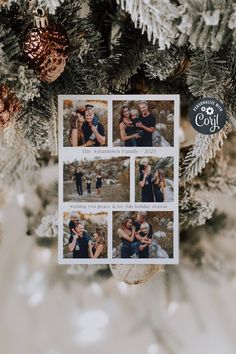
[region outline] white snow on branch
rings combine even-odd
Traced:
[[[203,1],[180,0],[180,5],[176,6],[169,0],[116,0],[122,9],[129,13],[134,23],[136,28],[141,28],[143,33],[147,32],[148,39],[154,43],[158,41],[159,47],[163,50],[170,47],[170,45],[177,42],[179,47],[189,42],[193,48],[200,48],[205,50],[208,45],[214,51],[218,51],[221,47],[227,37],[229,32],[235,29],[236,25],[236,5],[229,2],[224,2],[221,6],[217,0],[207,3]]]
[[[179,16],[178,12],[178,8],[174,5],[168,0],[145,0],[147,1],[129,0],[126,1],[122,0],[117,0],[118,4],[120,4],[121,8],[126,11],[130,14],[135,26],[141,28],[143,32],[147,32],[148,39],[154,43],[158,40],[160,48],[164,50],[165,48],[170,46],[174,39],[176,34],[176,26],[175,21]]]

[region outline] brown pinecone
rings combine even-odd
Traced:
[[[65,32],[58,24],[52,24],[44,28],[38,28],[35,26],[28,28],[23,45],[23,51],[29,64],[34,70],[40,80],[50,83],[56,80],[61,74],[64,70],[66,64],[67,54],[67,49],[69,45],[69,41],[67,36]]]
[[[0,126],[4,127],[8,125],[9,124],[11,119],[14,115],[16,113],[20,111],[21,109],[21,104],[16,97],[14,93],[10,90],[8,86],[4,85],[1,85],[0,88]]]

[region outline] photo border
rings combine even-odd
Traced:
[[[179,177],[179,136],[178,131],[179,127],[180,107],[180,95],[157,95],[152,95],[58,95],[58,114],[59,154],[58,158],[59,172],[58,195],[58,263],[61,264],[179,264],[179,220],[178,201],[179,193],[178,189]],[[78,156],[83,149],[89,149],[94,156],[100,155],[98,153],[113,155],[130,157],[130,185],[132,188],[132,171],[131,167],[134,168],[134,158],[141,156],[152,156],[159,157],[174,156],[174,201],[157,206],[156,203],[144,203],[132,201],[132,194],[130,189],[130,202],[116,203],[114,208],[107,208],[114,203],[110,202],[100,203],[99,211],[103,211],[108,212],[108,258],[100,259],[83,259],[63,258],[63,213],[68,207],[70,211],[77,210],[83,212],[89,212],[89,203],[71,202],[63,202],[63,170],[64,150],[71,151],[75,149],[78,150]],[[112,211],[140,211],[140,207],[144,211],[173,211],[174,228],[173,233],[173,258],[169,259],[165,258],[132,259],[112,258]],[[137,101],[143,100],[162,101],[174,101],[174,145],[170,147],[113,147],[113,126],[112,101],[125,101],[132,100]],[[63,147],[63,100],[87,100],[89,99],[108,100],[108,127],[107,146],[82,148],[84,147]],[[84,157],[79,155],[78,159],[86,157],[86,153]],[[91,202],[91,205],[95,206],[95,202]],[[134,182],[133,180],[133,188],[135,188]],[[88,209],[83,209],[87,206]]]

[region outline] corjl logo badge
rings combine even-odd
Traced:
[[[190,110],[190,115],[189,113],[191,123],[194,129],[198,131],[199,133],[209,135],[214,134],[218,132],[222,129],[226,122],[227,118],[227,114],[225,108],[222,103],[218,100],[214,98],[209,97],[205,97],[200,99],[194,103]]]

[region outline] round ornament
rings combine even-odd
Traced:
[[[159,272],[163,270],[163,267],[160,265],[151,265],[147,264],[147,265],[138,264],[134,265],[130,264],[117,265],[113,264],[115,265],[110,265],[110,268],[115,278],[119,281],[125,282],[126,283],[130,285],[135,285],[147,282],[149,279]]]
[[[66,32],[62,27],[55,23],[49,24],[45,8],[37,7],[34,11],[34,24],[28,27],[25,31],[25,35],[22,48],[27,61],[34,70],[37,76],[41,81],[51,83],[53,82],[63,73],[66,63],[68,57],[67,52],[69,45],[69,41]]]

